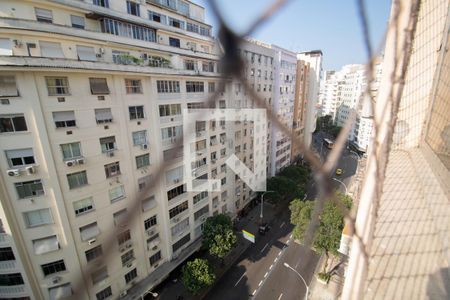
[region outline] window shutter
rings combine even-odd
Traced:
[[[13,76],[0,76],[0,96],[5,97],[15,97],[19,96],[19,93],[17,89],[16,84],[15,77]],[[0,55],[2,55],[1,52],[1,44],[0,45]],[[1,40],[0,38],[0,44]]]
[[[40,41],[39,43],[41,51],[41,56],[43,57],[60,58],[64,58],[64,55],[61,46],[61,44],[59,43],[48,42]]]
[[[143,200],[142,203],[142,207],[143,211],[146,211],[151,209],[155,207],[156,207],[157,204],[154,196],[152,196],[148,198]]]
[[[114,216],[114,221],[115,225],[123,225],[127,223],[128,215],[128,213],[126,209],[124,209],[118,212],[114,213],[113,218]]]
[[[96,119],[97,122],[108,121],[112,121],[113,118],[112,113],[110,108],[107,108],[103,109],[95,109],[95,113]],[[116,141],[115,140],[115,137],[114,139],[112,142]]]
[[[59,243],[56,235],[52,236],[51,236],[35,240],[33,240],[33,245],[34,253],[38,255],[58,250],[59,248]]]
[[[85,19],[83,17],[79,16],[71,15],[71,22],[73,27],[80,28],[85,28]]]
[[[94,95],[99,94],[109,94],[110,92],[108,87],[106,78],[89,78],[90,84],[91,93]]]
[[[61,122],[75,120],[75,116],[74,111],[63,111],[59,112],[53,112],[53,118],[55,122]]]
[[[91,61],[95,61],[97,60],[95,51],[94,47],[83,46],[77,45],[76,47],[79,60]]]
[[[82,241],[86,241],[91,239],[97,236],[100,232],[96,222],[90,224],[80,228],[81,239]]]
[[[28,148],[26,149],[8,150],[6,151],[6,155],[8,159],[18,158],[34,156],[32,148]]]

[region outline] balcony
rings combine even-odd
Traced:
[[[4,297],[6,298],[16,296],[14,297],[21,296],[20,294],[25,293],[25,285],[18,285],[16,286],[0,286],[0,297]]]
[[[0,270],[11,270],[16,269],[17,265],[16,260],[11,260],[7,261],[1,261],[0,264]]]

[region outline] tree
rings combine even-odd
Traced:
[[[221,259],[233,248],[237,241],[237,238],[233,230],[232,220],[229,216],[222,214],[218,214],[218,215],[208,218],[204,224],[203,231],[203,247],[208,250],[210,254],[217,257]]]
[[[330,128],[328,132],[336,139],[339,134],[342,128],[342,127],[337,126],[334,126],[330,127]]]
[[[302,198],[304,194],[304,184],[300,184],[295,181],[283,176],[277,176],[267,179],[267,190],[274,192],[265,194],[266,199],[269,199],[277,202],[288,199],[289,200],[295,198]]]
[[[318,229],[315,234],[312,247],[318,252],[326,256],[323,272],[326,273],[327,266],[329,255],[332,254],[337,255],[342,232],[344,225],[343,214],[336,204],[329,200],[327,200],[321,215]],[[296,239],[302,240],[310,222],[314,206],[314,202],[310,201],[303,202],[298,199],[296,199],[290,203],[291,217],[291,223],[295,225],[293,234]],[[336,192],[336,199],[349,209],[351,208],[351,198],[339,192]]]
[[[310,172],[306,167],[302,166],[290,165],[282,170],[278,175],[281,176],[285,177],[292,180],[298,184],[306,184],[309,178]]]
[[[196,259],[188,262],[183,266],[182,271],[182,280],[183,284],[191,293],[195,295],[203,288],[209,286],[213,284],[215,280],[215,276],[207,260],[205,259],[200,259]]]

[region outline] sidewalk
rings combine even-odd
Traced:
[[[328,284],[326,284],[318,280],[317,274],[322,271],[325,262],[325,258],[326,257],[322,256],[317,266],[312,279],[310,283],[310,295],[309,299],[318,300],[332,300],[339,299],[342,291],[344,280],[345,264],[338,266],[334,272],[336,273],[331,278]],[[332,257],[329,261],[328,268],[332,268],[338,265],[340,261],[340,257]]]
[[[249,232],[256,235],[258,234],[259,223],[260,205],[257,205],[249,212],[247,216],[240,219],[235,226],[236,230],[235,232],[237,236],[237,244],[224,259],[224,262],[221,266],[217,259],[212,259],[207,253],[203,258],[207,258],[215,269],[216,278],[216,282],[228,271],[241,256],[252,244],[251,242],[243,238],[242,233],[242,228]],[[176,278],[177,278],[177,282],[167,281],[162,290],[156,289],[160,294],[157,299],[166,300],[173,300],[182,299],[184,300],[199,299],[206,297],[212,286],[209,288],[203,291],[197,296],[191,295],[184,287],[181,280],[181,270]],[[278,207],[268,203],[264,203],[264,220],[272,220],[276,213],[277,213]]]

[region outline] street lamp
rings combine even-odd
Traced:
[[[262,194],[261,199],[261,207],[260,218],[260,222],[262,225],[263,215],[263,210],[264,200],[264,196],[266,193],[275,192],[273,191],[266,191]]]
[[[152,297],[156,298],[158,297],[158,293],[152,292],[150,291],[148,291],[141,296],[141,300],[143,300],[146,295],[148,294],[152,295]]]
[[[346,186],[345,183],[340,180],[339,180],[335,178],[331,178],[334,180],[338,182],[343,185],[345,190],[345,194],[348,194],[348,191]]]
[[[306,287],[305,300],[309,299],[308,298],[309,290],[309,288],[306,282],[299,272],[298,272],[288,264],[289,263],[284,262],[284,266],[293,271],[298,275],[305,285]]]

